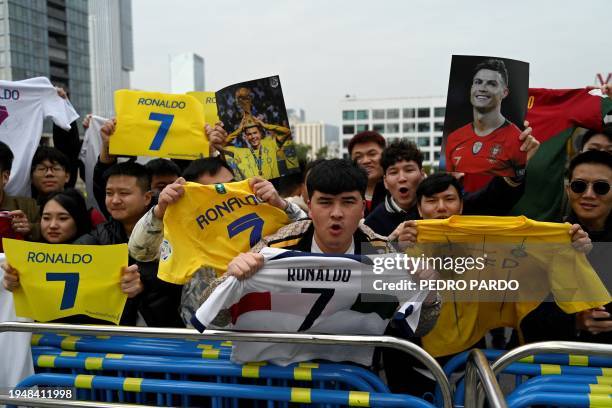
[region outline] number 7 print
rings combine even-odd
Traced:
[[[61,273],[57,272],[47,272],[46,275],[46,281],[63,281],[65,282],[63,294],[61,303],[60,310],[65,310],[74,307],[79,283],[79,273],[75,272],[65,272]]]
[[[149,150],[156,151],[160,149],[168,133],[174,119],[174,115],[151,112],[149,116],[149,120],[157,121],[161,122],[159,127],[155,135],[149,148]]]
[[[264,224],[264,220],[255,213],[250,213],[237,219],[231,223],[227,226],[228,234],[230,239],[242,232],[250,228],[252,228],[249,239],[249,244],[251,248],[256,245],[261,239]]]

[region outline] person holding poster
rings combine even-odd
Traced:
[[[521,149],[519,138],[521,131],[511,120],[507,119],[502,110],[502,103],[510,94],[508,69],[503,59],[488,58],[480,61],[473,70],[469,94],[473,121],[451,131],[449,124],[445,123],[444,132],[448,135],[445,141],[446,170],[454,172],[486,174],[513,177],[523,177],[527,159],[525,151]],[[459,115],[453,114],[454,95],[450,89],[458,84],[457,74],[459,70],[453,66],[449,86],[449,100],[447,104],[447,113],[456,121]],[[526,94],[527,84],[522,77],[518,86],[523,86]],[[521,118],[517,123],[521,122],[525,112],[522,112]],[[453,64],[457,63],[454,55]]]
[[[72,244],[78,237],[91,231],[91,224],[89,214],[83,197],[77,190],[69,189],[60,192],[52,193],[43,204],[40,223],[41,234],[44,242],[51,244]],[[125,268],[122,273],[120,290],[129,297],[133,297],[142,291],[142,287],[136,265]],[[13,291],[21,286],[19,270],[8,263],[4,263],[2,267],[5,271],[2,283],[6,290]],[[77,312],[78,314],[54,320],[56,322],[68,323],[107,324],[106,320],[91,317]]]

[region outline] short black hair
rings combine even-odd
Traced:
[[[103,177],[105,181],[105,186],[111,176],[128,176],[137,178],[137,183],[143,193],[150,191],[151,187],[151,177],[149,171],[144,165],[131,161],[119,163],[113,165],[104,173]]]
[[[604,135],[611,143],[612,141],[612,123],[610,123],[605,125],[601,131],[592,130],[588,130],[583,136],[581,140],[581,144],[580,149],[581,151],[584,150],[584,147],[586,144],[593,136],[598,135]]]
[[[419,203],[423,197],[429,197],[442,192],[452,186],[457,190],[460,200],[463,200],[463,191],[460,183],[453,175],[446,173],[436,173],[423,179],[418,186],[416,191],[417,203]]]
[[[69,172],[70,164],[68,157],[62,152],[58,149],[54,147],[44,145],[40,145],[37,149],[33,157],[31,165],[31,175],[34,171],[36,166],[47,160],[52,164],[61,166],[65,170],[63,171]]]
[[[0,171],[11,171],[14,156],[9,146],[5,142],[0,142]]]
[[[79,191],[72,188],[69,188],[62,191],[51,193],[44,201],[40,207],[41,218],[45,206],[49,201],[54,200],[64,208],[71,216],[74,220],[77,228],[77,232],[73,240],[81,236],[90,232],[92,228],[91,219],[85,200]]]
[[[213,176],[217,174],[223,167],[233,174],[231,167],[223,160],[219,157],[208,157],[206,158],[200,158],[192,161],[183,172],[182,176],[184,177],[186,181],[195,182],[202,176],[207,174]]]
[[[306,183],[309,196],[312,197],[315,191],[327,194],[337,195],[346,192],[359,191],[362,197],[365,198],[365,193],[367,186],[367,174],[365,170],[352,161],[344,159],[328,159],[316,164],[310,171],[307,177]]]
[[[303,159],[299,159],[298,162],[299,168],[299,172],[290,173],[279,178],[278,185],[277,189],[280,196],[284,198],[288,197],[299,187],[304,183],[305,169],[308,163]]]
[[[401,140],[392,143],[386,147],[383,151],[381,159],[381,165],[385,174],[389,167],[401,161],[412,161],[416,162],[420,170],[422,167],[423,155],[414,142],[410,142]]]
[[[578,165],[585,164],[600,164],[608,167],[612,170],[612,156],[609,152],[596,150],[593,150],[580,153],[571,160],[568,170],[568,178],[571,182],[573,176],[573,172]]]
[[[363,131],[354,135],[349,141],[348,145],[348,149],[349,155],[352,155],[352,151],[357,144],[361,144],[368,143],[372,142],[377,144],[383,149],[385,148],[386,142],[385,138],[379,133],[375,131]]]
[[[497,59],[488,59],[476,65],[473,72],[472,78],[481,70],[485,69],[498,72],[501,76],[507,88],[509,85],[509,78],[507,69],[503,60]]]
[[[171,160],[162,158],[156,158],[146,163],[145,166],[148,170],[151,176],[157,176],[174,175],[178,178],[181,174],[181,171],[178,165]]]

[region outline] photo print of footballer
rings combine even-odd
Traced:
[[[258,176],[268,179],[272,179],[299,171],[297,156],[289,125],[279,77],[273,76],[228,86],[215,93],[219,116],[228,134],[225,144],[221,151],[227,162],[233,169],[237,180]]]
[[[528,96],[529,64],[525,62],[503,58],[476,56],[461,56],[453,55],[452,58],[443,135],[442,151],[446,152],[440,167],[450,172],[470,173],[514,177],[523,176],[526,163],[526,153],[519,150],[522,143],[519,139],[525,116]]]

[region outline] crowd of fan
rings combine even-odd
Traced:
[[[186,285],[173,285],[157,278],[157,265],[163,232],[163,216],[168,207],[182,198],[186,181],[204,184],[233,182],[232,169],[219,157],[201,158],[188,163],[155,158],[143,166],[132,160],[119,162],[107,150],[117,122],[109,120],[101,130],[102,148],[94,175],[94,189],[99,208],[88,208],[82,194],[75,189],[76,159],[53,147],[39,146],[31,164],[32,198],[7,196],[3,188],[9,179],[13,155],[8,146],[0,141],[0,208],[7,213],[14,236],[45,243],[99,245],[129,243],[130,255],[129,266],[122,271],[120,290],[129,295],[120,325],[136,325],[140,314],[146,325],[160,327],[184,327],[190,325],[189,320],[219,279],[212,268],[202,267]],[[413,142],[397,141],[387,145],[384,136],[368,130],[354,136],[347,147],[352,160],[332,159],[308,162],[299,174],[286,177],[276,186],[264,179],[252,178],[250,184],[255,194],[264,201],[285,211],[293,222],[274,235],[300,237],[296,249],[329,253],[359,253],[361,244],[394,241],[406,246],[417,241],[418,229],[415,220],[445,218],[458,214],[506,215],[524,193],[524,178],[496,177],[482,190],[464,195],[459,175],[443,173],[427,175],[423,168],[423,155]],[[612,128],[609,124],[603,131],[588,131],[582,139],[581,152],[572,159],[568,169],[566,192],[569,211],[558,218],[573,224],[570,232],[575,249],[589,254],[593,242],[612,242],[612,191]],[[545,302],[525,319],[523,329],[526,341],[549,339],[612,343],[612,320],[604,308],[588,310],[574,315],[564,314],[553,302]],[[228,266],[225,273],[245,280],[263,266],[263,257],[255,251],[268,243],[265,239],[248,253],[239,254]],[[434,291],[425,301],[415,338],[425,334],[435,323],[440,307],[440,297]],[[394,352],[382,355],[388,379],[400,378],[405,362]],[[9,265],[3,265],[5,271],[3,286],[12,291],[19,286],[19,272]],[[221,125],[205,128],[205,134],[213,146],[228,135]],[[527,129],[521,136],[529,158],[533,156],[539,145]],[[70,323],[105,323],[80,314],[61,321]],[[420,279],[435,278],[435,271],[427,271]],[[603,278],[605,265],[593,265]],[[386,333],[399,335],[391,326]]]

